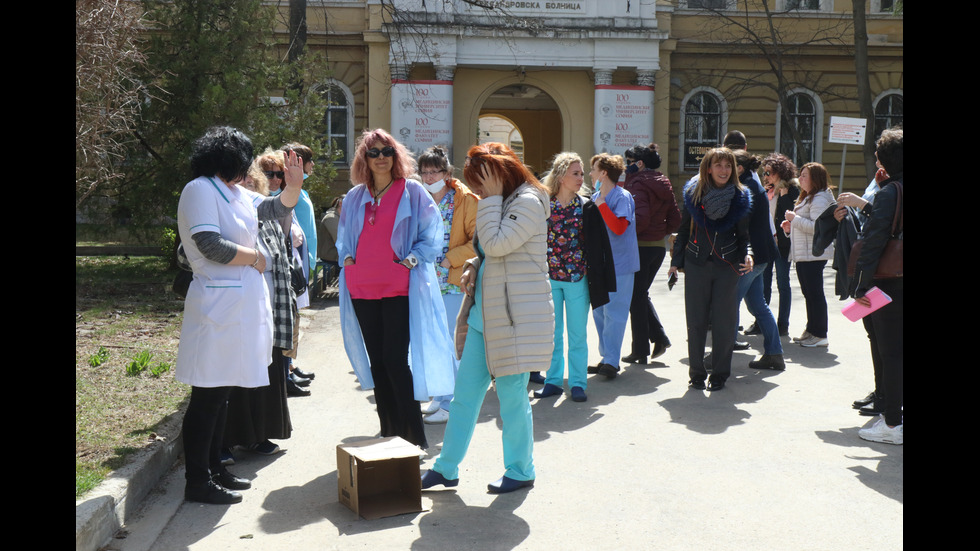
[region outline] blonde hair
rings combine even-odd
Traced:
[[[556,155],[552,162],[552,169],[541,182],[548,189],[550,197],[554,198],[560,189],[561,183],[569,168],[573,164],[577,162],[584,167],[582,160],[578,154],[574,152],[561,152]]]
[[[269,182],[257,158],[250,166],[247,172],[246,176],[252,179],[255,186],[255,192],[265,196],[269,196]]]

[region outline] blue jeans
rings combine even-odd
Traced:
[[[470,327],[468,331],[457,375],[454,396],[449,409],[450,415],[445,431],[442,450],[432,469],[450,480],[459,478],[459,465],[464,458],[473,435],[483,401],[491,382],[486,360],[485,342],[482,332]],[[529,373],[495,377],[495,385],[500,405],[500,417],[502,424],[503,456],[507,477],[519,481],[533,480],[535,476],[533,461],[533,417],[527,389]]]
[[[788,328],[792,302],[792,293],[790,285],[790,271],[791,261],[778,255],[774,263],[775,267],[779,305],[777,317],[777,326],[783,328]]]
[[[617,291],[609,294],[609,303],[593,310],[593,316],[599,339],[599,352],[602,357],[602,362],[616,367],[620,366],[620,354],[630,307],[635,274],[630,273],[616,277]]]
[[[776,321],[764,298],[764,285],[762,276],[766,270],[769,263],[762,263],[754,266],[751,272],[740,277],[736,289],[737,302],[744,300],[749,312],[753,315],[758,326],[764,337],[764,353],[770,355],[783,354]]]
[[[551,364],[547,372],[546,383],[562,387],[565,364],[563,356],[565,319],[567,318],[568,344],[568,379],[570,387],[587,388],[587,368],[588,360],[587,323],[590,306],[587,280],[585,276],[577,282],[565,282],[550,280],[555,313],[554,349]]]

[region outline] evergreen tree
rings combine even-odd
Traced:
[[[137,131],[139,146],[131,155],[127,180],[117,188],[118,217],[130,221],[137,228],[153,227],[174,218],[181,188],[190,179],[189,158],[193,141],[211,125],[230,125],[242,129],[253,141],[257,155],[266,147],[278,148],[291,140],[309,145],[317,155],[326,150],[322,141],[322,123],[326,105],[314,87],[326,80],[325,62],[308,56],[292,63],[278,58],[272,38],[276,22],[276,6],[257,0],[143,0],[150,28],[146,52],[152,73],[144,76],[152,92]],[[318,205],[325,203],[325,182],[335,174],[331,162],[321,163],[304,185]]]

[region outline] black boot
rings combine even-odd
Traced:
[[[223,505],[238,503],[242,501],[242,496],[239,492],[230,490],[223,487],[213,480],[208,480],[207,482],[201,483],[195,483],[187,482],[185,486],[185,501]]]
[[[774,355],[765,354],[758,360],[750,361],[748,366],[752,369],[760,369],[781,371],[785,370],[785,365],[783,357],[781,354],[772,354]]]

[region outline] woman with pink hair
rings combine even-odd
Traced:
[[[342,268],[340,280],[340,313],[345,347],[352,366],[363,388],[374,390],[382,437],[399,436],[423,448],[427,447],[419,401],[453,392],[452,346],[433,262],[441,251],[443,238],[441,215],[436,204],[420,182],[408,178],[415,170],[415,163],[407,149],[383,129],[365,131],[358,143],[351,168],[352,190],[347,194],[341,214],[337,246]]]

